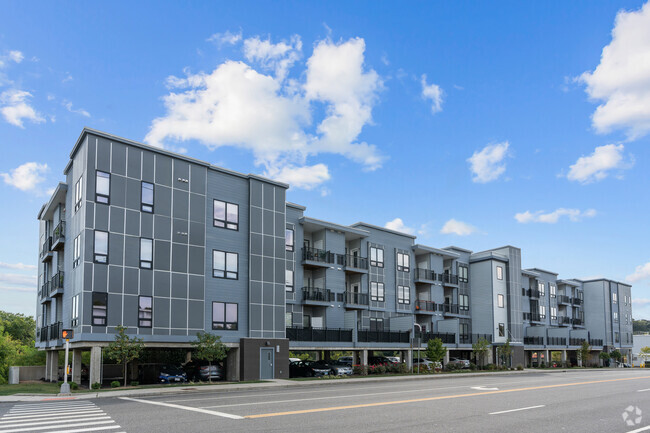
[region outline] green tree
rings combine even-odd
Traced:
[[[650,332],[650,321],[641,319],[642,320],[633,320],[633,333],[636,334],[646,333]]]
[[[599,357],[603,362],[604,366],[609,366],[610,355],[608,352],[604,351],[602,351],[601,353],[600,351]]]
[[[646,346],[646,347],[641,348],[640,352],[640,356],[644,359],[644,363],[646,363],[648,358],[650,357],[650,347]]]
[[[510,344],[510,340],[508,337],[505,344],[501,346],[497,347],[497,355],[503,366],[504,365],[509,366],[510,362],[510,358],[512,353],[512,348]]]
[[[426,349],[424,353],[427,358],[431,361],[436,362],[442,362],[444,359],[447,352],[447,348],[443,344],[442,339],[438,338],[428,340]]]
[[[473,352],[475,356],[476,364],[483,368],[485,358],[489,352],[489,348],[490,344],[487,340],[483,338],[479,338],[472,346]]]
[[[134,337],[130,337],[125,333],[128,328],[120,325],[116,327],[118,332],[115,337],[115,340],[110,343],[106,351],[107,357],[116,361],[123,365],[124,381],[124,386],[127,387],[127,369],[128,363],[137,358],[139,358],[144,349],[144,344],[141,339]]]
[[[2,311],[0,311],[0,325],[2,325],[6,334],[16,341],[23,345],[34,345],[35,326],[36,327],[33,317]]]
[[[610,357],[618,362],[620,362],[622,355],[620,351],[618,350],[614,350],[610,352]]]
[[[579,348],[577,352],[578,360],[582,362],[581,363],[583,367],[586,367],[587,361],[591,350],[591,346],[589,345],[588,341],[584,340],[583,341],[580,348]]]
[[[211,366],[214,361],[219,362],[226,358],[228,349],[221,341],[220,336],[204,332],[199,332],[197,335],[197,339],[192,343],[195,349],[194,355],[197,358],[208,362],[210,374],[208,374],[209,380],[211,383]]]

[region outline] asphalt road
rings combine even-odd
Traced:
[[[650,431],[650,371],[635,369],[605,369],[560,373],[534,373],[506,376],[463,377],[369,383],[355,383],[354,379],[344,383],[230,392],[214,392],[141,398],[108,398],[80,401],[0,404],[0,433],[36,431],[46,433],[57,431],[66,433],[92,431],[123,432],[248,432],[252,431],[369,432],[513,432],[536,431],[603,432]],[[623,414],[631,406],[627,416],[630,426],[626,423]]]

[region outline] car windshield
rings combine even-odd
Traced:
[[[163,366],[161,369],[161,373],[174,374],[174,375],[178,374],[182,374],[183,372],[180,368],[172,366]]]

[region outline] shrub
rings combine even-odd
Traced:
[[[79,387],[77,383],[75,382],[70,382],[70,386],[71,390],[77,390]]]
[[[387,370],[386,366],[382,364],[375,366],[374,369],[373,373],[376,374],[385,374]]]
[[[139,381],[131,381],[130,385],[133,386],[139,386]]]
[[[517,370],[519,371],[523,371],[524,369],[524,368],[522,364],[518,364],[516,367]]]
[[[63,385],[64,382],[62,381],[58,381],[57,384],[58,388],[59,387],[62,385]]]
[[[405,374],[409,372],[409,370],[408,366],[404,363],[400,363],[399,365],[398,363],[398,370],[397,372],[401,374]]]
[[[118,381],[112,381],[110,385],[112,387],[110,388],[115,388],[120,387],[120,382]]]
[[[353,365],[353,373],[356,375],[364,376],[368,375],[368,367],[365,365]]]
[[[416,366],[415,367],[415,371],[419,373],[429,373],[430,371],[427,365],[425,364],[420,364]]]
[[[475,363],[471,362],[470,361],[469,369],[473,371],[477,370],[477,365]]]
[[[540,367],[541,368],[546,368],[546,364],[545,362],[541,362]]]
[[[491,371],[492,371],[496,370],[496,366],[495,365],[490,363],[486,365],[486,370]]]
[[[97,390],[101,388],[101,383],[97,382],[91,385],[91,388]]]
[[[444,370],[447,371],[455,371],[460,369],[460,366],[456,363],[449,363],[444,366]]]

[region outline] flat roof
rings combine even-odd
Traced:
[[[406,233],[393,230],[363,222],[359,222],[352,224],[351,227],[355,227],[359,226],[371,228],[372,229],[384,231],[389,233],[406,237],[413,239],[417,238],[416,237],[415,235],[408,234]]]
[[[473,253],[473,251],[459,247],[455,246],[449,246],[442,249],[449,250],[455,250],[471,254]]]
[[[491,251],[484,251],[476,254],[472,254],[469,259],[470,263],[474,263],[482,261],[495,260],[503,262],[509,262],[509,257],[502,254]]]
[[[312,232],[316,230],[324,229],[328,229],[344,233],[346,240],[352,240],[366,237],[370,234],[367,231],[326,221],[321,220],[309,217],[303,217],[298,220],[302,224],[306,231]]]
[[[287,201],[286,204],[287,207],[290,207],[304,211],[305,209],[306,211],[306,207],[301,205],[290,202]]]
[[[539,277],[540,275],[540,274],[531,270],[526,269],[522,269],[521,272],[523,274],[535,277]]]
[[[606,278],[598,278],[594,279],[586,280],[574,279],[575,281],[579,281],[583,283],[588,283],[592,282],[605,281],[610,282],[629,287],[632,287],[632,285],[628,283],[622,282],[619,281]]]
[[[559,274],[551,271],[550,271],[535,267],[536,268],[528,268],[527,270],[535,271],[550,274],[558,276],[557,275]]]
[[[571,279],[559,279],[555,282],[557,282],[557,284],[564,284],[573,286],[578,287],[580,287],[581,284],[575,280]]]
[[[68,187],[64,182],[59,182],[56,187],[48,202],[43,205],[39,211],[37,218],[40,220],[45,219],[51,219],[53,213],[56,205],[61,203],[65,204],[65,200]]]
[[[459,258],[461,254],[459,254],[442,249],[439,249],[419,244],[417,244],[412,246],[412,249],[416,254],[431,253],[439,255],[446,257],[455,258]]]

